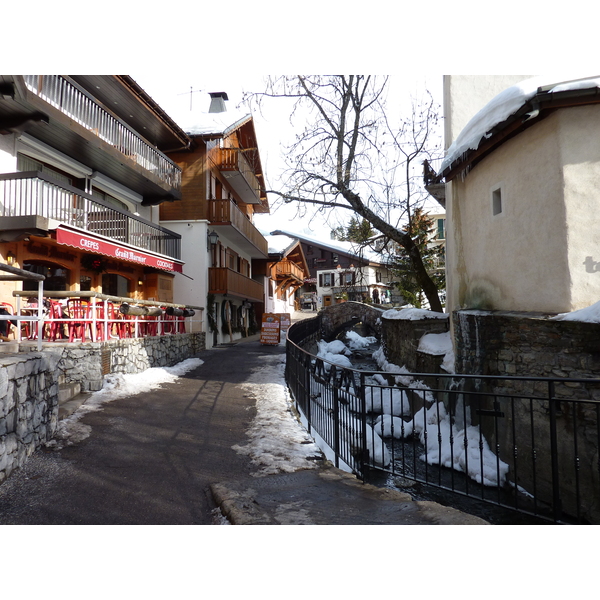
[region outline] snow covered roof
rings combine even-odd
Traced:
[[[333,243],[327,242],[317,238],[281,230],[272,231],[270,236],[286,236],[294,240],[300,240],[308,244],[322,247],[333,251],[343,253],[359,259],[366,260],[373,263],[381,264],[381,257],[379,253],[373,251],[368,248],[359,248],[358,245],[351,242],[345,242],[337,241]]]
[[[297,243],[297,239],[293,239],[287,236],[283,235],[264,235],[265,239],[267,240],[269,253],[284,253],[292,246]]]
[[[250,114],[246,114],[238,111],[226,111],[221,113],[198,112],[183,113],[177,121],[181,128],[189,135],[220,135],[225,136],[240,127],[252,118]]]
[[[489,139],[513,118],[523,123],[537,116],[536,101],[552,102],[557,94],[573,98],[573,94],[588,90],[595,96],[600,95],[600,76],[588,76],[580,77],[556,76],[539,76],[528,79],[506,89],[491,100],[470,120],[449,148],[440,168],[440,175],[447,178],[456,162],[468,162],[469,154],[479,149],[483,142]]]

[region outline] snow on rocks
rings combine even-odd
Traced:
[[[361,350],[377,342],[377,338],[372,336],[364,337],[353,331],[349,331],[344,335],[347,341],[347,345],[350,350]]]
[[[382,315],[383,318],[391,320],[411,320],[434,319],[448,319],[450,314],[444,313],[440,313],[429,310],[412,307],[407,308],[393,309],[385,311]]]

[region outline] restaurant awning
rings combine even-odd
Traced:
[[[63,226],[59,226],[56,230],[56,240],[59,244],[66,245],[93,253],[100,254],[110,257],[144,266],[152,267],[166,271],[183,272],[183,263],[165,257],[160,255],[157,255],[125,245],[120,245],[92,235],[75,230],[69,229]]]

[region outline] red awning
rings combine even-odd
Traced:
[[[94,236],[58,227],[56,231],[56,239],[58,243],[95,253],[134,263],[139,265],[152,267],[167,271],[173,271],[182,273],[183,269],[182,263],[125,246],[115,244]]]

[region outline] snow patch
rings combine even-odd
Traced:
[[[411,320],[434,319],[445,319],[449,318],[449,314],[434,312],[429,310],[416,308],[409,308],[391,309],[383,313],[382,317],[389,320]]]
[[[593,323],[600,323],[600,301],[588,307],[567,313],[562,313],[550,319],[551,320],[575,321]]]
[[[150,391],[159,388],[162,384],[175,382],[178,378],[193,369],[203,364],[202,360],[193,358],[185,360],[171,367],[161,367],[151,368],[137,374],[125,374],[115,373],[105,376],[102,389],[92,394],[73,414],[59,422],[54,438],[45,444],[47,447],[59,450],[65,447],[79,443],[91,435],[91,427],[79,422],[85,414],[102,410],[104,404],[124,397],[131,396]]]

